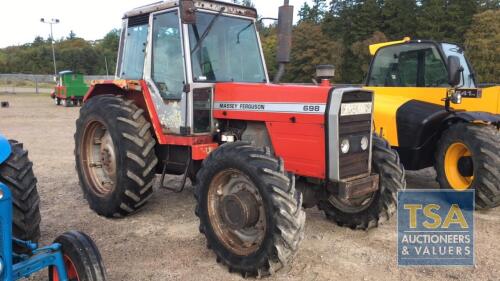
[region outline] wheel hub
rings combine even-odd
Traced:
[[[470,156],[463,156],[465,157],[461,157],[458,161],[458,170],[461,175],[465,177],[469,177],[473,176],[473,164],[472,157]]]
[[[103,168],[107,173],[110,177],[114,177],[116,173],[116,164],[113,145],[112,140],[110,134],[106,130],[106,132],[102,139],[101,138],[100,153],[100,157]]]
[[[221,210],[222,218],[227,225],[234,230],[239,230],[248,227],[254,226],[257,222],[259,218],[259,211],[258,204],[254,196],[249,191],[243,190],[226,196],[222,199]]]
[[[115,188],[116,182],[117,161],[113,141],[110,134],[105,125],[98,121],[94,121],[88,123],[85,129],[81,149],[81,164],[84,170],[85,176],[89,183],[90,189],[98,196],[104,196],[110,193]]]
[[[264,239],[267,227],[265,211],[263,200],[258,188],[253,183],[246,174],[238,170],[229,168],[221,171],[215,175],[210,184],[208,190],[208,215],[211,226],[220,242],[235,254],[240,255],[247,255],[256,251]]]

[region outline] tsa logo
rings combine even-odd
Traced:
[[[474,265],[473,231],[474,227],[473,215],[474,211],[474,190],[460,192],[436,190],[416,190],[412,191],[402,191],[398,193],[398,265]]]

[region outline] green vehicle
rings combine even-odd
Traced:
[[[89,88],[89,86],[85,83],[83,74],[78,74],[68,70],[59,72],[57,79],[57,84],[54,91],[51,94],[51,98],[53,98],[56,105],[62,105],[66,107],[82,105],[83,99]]]

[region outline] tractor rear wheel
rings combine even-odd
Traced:
[[[61,251],[63,255],[64,265],[66,269],[69,280],[86,281],[106,281],[106,273],[100,252],[91,238],[84,233],[76,231],[69,231],[57,237],[54,242],[61,244]],[[60,279],[55,266],[50,266],[48,272],[50,281],[59,281]]]
[[[291,261],[304,237],[305,213],[302,208],[302,195],[295,188],[294,176],[288,177],[284,170],[283,161],[272,156],[269,149],[258,148],[244,142],[237,142],[223,145],[213,152],[204,160],[201,169],[196,176],[195,193],[197,204],[195,214],[200,218],[200,232],[204,234],[207,240],[207,247],[212,249],[216,253],[217,261],[229,266],[229,271],[240,272],[244,277],[251,276],[267,276],[283,267]]]
[[[80,111],[80,116],[76,123],[75,144],[75,150],[76,166],[81,186],[90,207],[100,215],[108,217],[121,217],[132,213],[142,207],[152,195],[155,175],[155,169],[158,162],[154,149],[156,143],[151,133],[151,124],[144,118],[144,111],[136,106],[133,101],[127,100],[120,96],[108,95],[100,95],[92,98],[86,102]]]
[[[39,208],[40,199],[36,186],[37,181],[34,175],[32,168],[33,164],[28,157],[28,152],[23,149],[23,144],[13,140],[10,141],[12,152],[10,156],[4,163],[0,165],[0,182],[6,184],[12,194],[13,204],[13,236],[21,240],[37,242],[40,237],[40,224],[41,218]],[[18,252],[25,252],[20,250],[18,245],[14,243],[14,250]]]
[[[397,204],[397,192],[406,188],[405,172],[400,160],[399,156],[396,151],[392,150],[388,142],[374,134],[372,144],[372,166],[373,172],[379,175],[379,189],[370,196],[356,201],[347,203],[337,198],[333,194],[329,194],[327,199],[320,200],[318,207],[325,212],[326,217],[340,226],[346,226],[352,229],[361,229],[366,230],[377,226],[381,223],[387,220],[395,213]]]
[[[475,200],[477,209],[486,209],[495,207],[500,205],[500,188],[498,184],[500,181],[500,131],[496,128],[492,126],[466,123],[459,123],[452,126],[443,133],[438,145],[436,156],[435,168],[437,173],[437,179],[441,188],[459,191],[475,189]]]

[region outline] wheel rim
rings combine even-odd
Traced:
[[[70,281],[79,281],[78,273],[74,264],[68,256],[64,255],[64,265],[66,269],[67,274]],[[59,281],[60,279],[57,271],[57,267],[53,266],[52,268],[52,272],[53,280],[55,281]]]
[[[220,172],[214,177],[209,186],[208,195],[208,215],[210,223],[219,241],[228,249],[235,254],[245,256],[253,253],[259,249],[264,239],[267,227],[265,211],[264,205],[259,190],[248,177],[241,171],[234,169],[227,169]]]
[[[444,168],[447,180],[450,185],[452,189],[460,191],[469,189],[471,185],[474,178],[473,173],[470,175],[462,169],[461,170],[461,165],[466,159],[471,159],[472,154],[470,149],[464,143],[457,142],[449,146],[447,150],[445,155]],[[473,169],[473,165],[468,169]],[[472,165],[472,161],[470,160],[471,164]]]
[[[105,125],[98,121],[93,121],[88,123],[85,129],[81,151],[81,162],[85,176],[88,181],[91,188],[94,193],[99,196],[105,196],[114,190],[116,185],[116,163],[115,148],[110,134]]]

